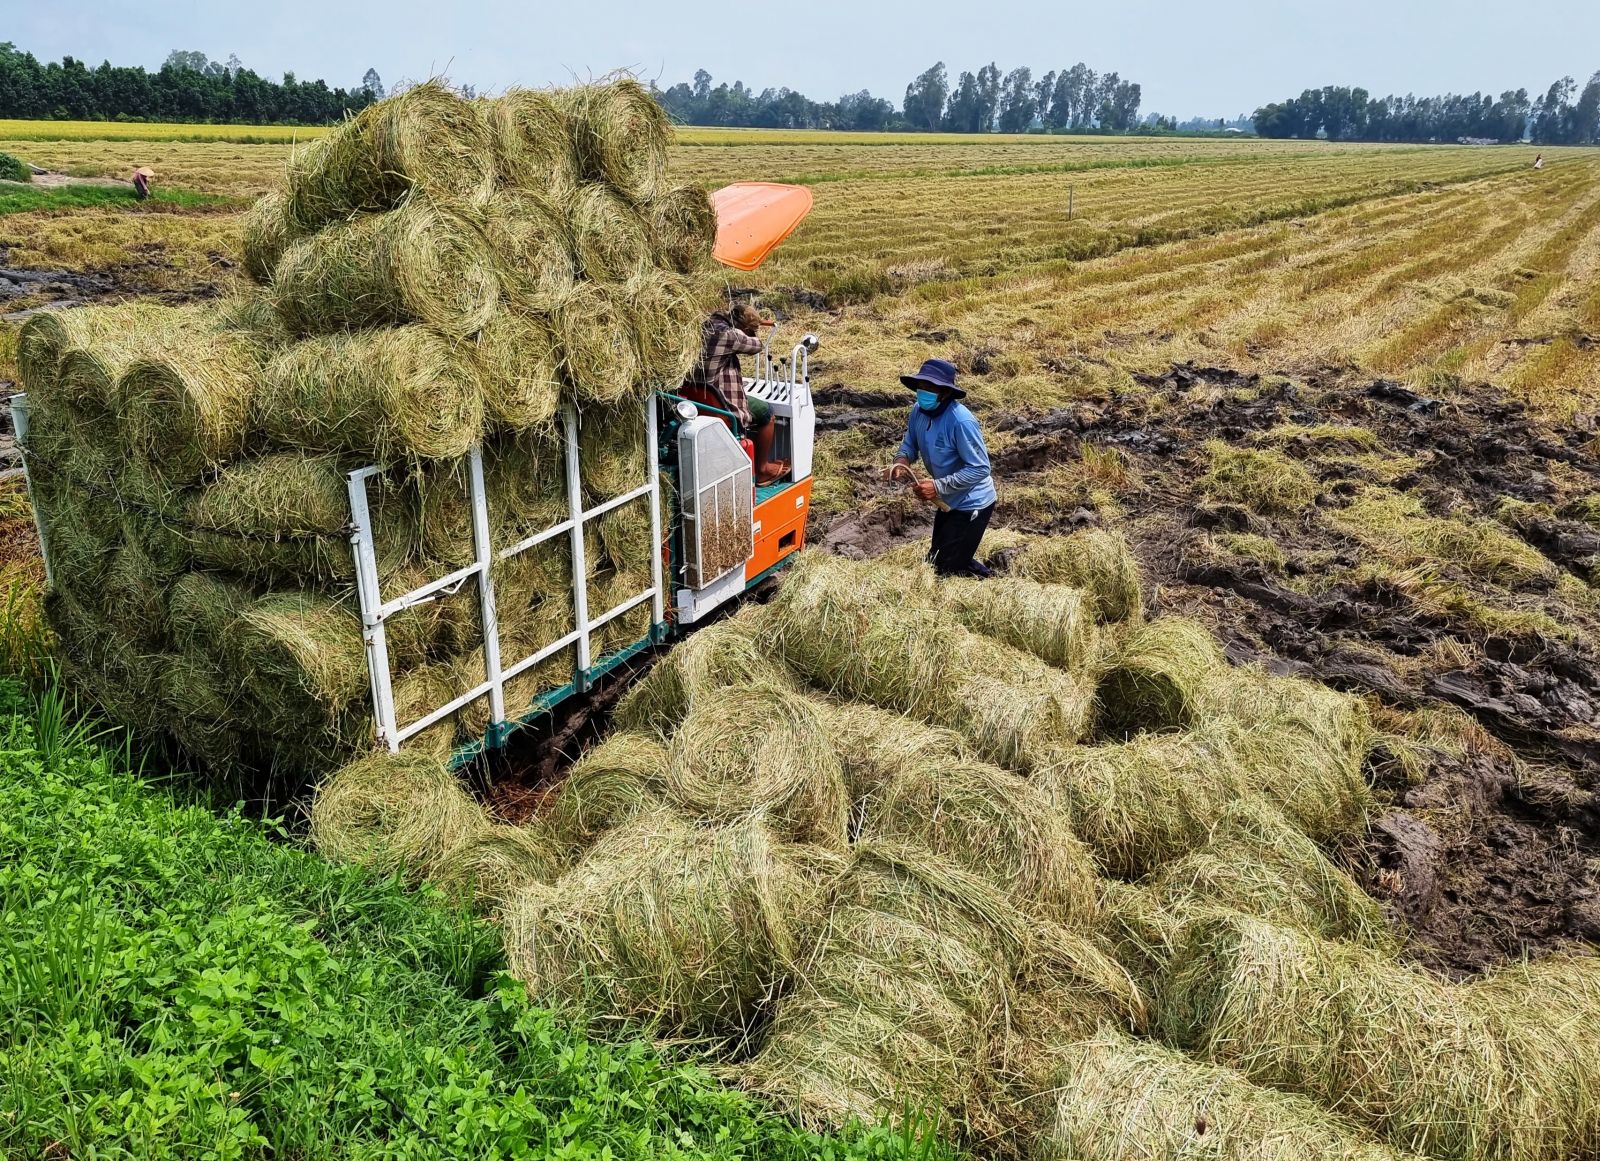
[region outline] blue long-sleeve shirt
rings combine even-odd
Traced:
[[[977,419],[958,399],[930,413],[913,405],[908,421],[907,431],[897,454],[908,460],[920,458],[943,500],[954,511],[976,511],[995,503],[997,496],[988,453]]]

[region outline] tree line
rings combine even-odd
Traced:
[[[302,83],[287,71],[280,82],[271,81],[244,67],[236,56],[221,64],[198,52],[174,51],[160,69],[151,73],[141,66],[112,66],[108,61],[94,68],[69,56],[46,65],[9,42],[0,43],[0,117],[24,119],[165,121],[255,124],[320,124],[335,121],[383,96],[383,87],[376,71],[369,69],[360,88],[330,88],[322,79]]]
[[[865,90],[822,103],[787,88],[752,90],[739,81],[715,85],[707,70],[697,70],[692,82],[655,90],[658,101],[680,123],[702,126],[954,132],[1098,131],[1122,133],[1145,128],[1176,129],[1176,121],[1156,116],[1140,120],[1141,86],[1114,73],[1099,74],[1082,63],[1037,77],[1026,65],[1003,73],[995,63],[961,73],[952,83],[945,62],[938,62],[909,83],[900,107]]]
[[[1510,143],[1528,138],[1540,145],[1600,144],[1600,76],[1598,72],[1580,92],[1571,76],[1555,82],[1542,97],[1532,98],[1526,89],[1504,92],[1497,98],[1482,92],[1418,98],[1412,95],[1372,98],[1363,88],[1335,87],[1305,90],[1299,97],[1268,104],[1255,111],[1253,124],[1260,136],[1278,138],[1326,136],[1329,140],[1425,143],[1443,141],[1476,140]]]

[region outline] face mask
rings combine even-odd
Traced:
[[[916,400],[918,407],[925,411],[933,411],[940,405],[941,399],[939,392],[926,389],[918,389],[916,393]]]

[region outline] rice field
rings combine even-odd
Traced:
[[[1547,151],[1547,169],[1534,173],[1527,149],[1351,145],[1322,142],[859,134],[685,129],[671,155],[674,174],[713,186],[736,180],[782,180],[813,185],[817,208],[761,272],[737,280],[844,311],[807,325],[823,336],[822,373],[858,388],[893,387],[892,371],[938,352],[921,335],[950,332],[949,347],[983,349],[1000,373],[975,382],[980,399],[1049,406],[1122,375],[1187,358],[1280,372],[1310,362],[1348,362],[1424,385],[1447,376],[1493,379],[1560,414],[1579,406],[1577,392],[1600,367],[1600,298],[1592,278],[1600,259],[1600,157],[1581,151]],[[253,127],[0,123],[0,150],[79,177],[120,176],[137,163],[155,167],[159,185],[247,200],[271,187],[303,129]],[[173,214],[96,207],[9,214],[0,226],[10,265],[83,271],[140,266],[137,281],[167,292],[228,281],[239,262],[237,207]],[[241,129],[280,136],[275,144],[243,144]]]

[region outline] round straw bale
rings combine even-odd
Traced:
[[[988,760],[1023,773],[1048,760],[1054,748],[1074,743],[1086,729],[1091,700],[1087,690],[1072,676],[1022,652],[970,633],[947,614],[908,606],[898,572],[809,551],[800,555],[771,607],[782,656],[794,668],[822,688],[957,730]]]
[[[421,878],[433,875],[451,854],[490,829],[489,817],[444,764],[435,758],[403,751],[397,754],[378,752],[361,757],[333,773],[318,786],[310,814],[310,837],[321,854],[335,861],[357,863],[384,874]]]
[[[113,557],[102,582],[99,604],[109,623],[130,640],[152,648],[158,648],[164,643],[167,625],[166,589],[179,570],[164,568],[150,558],[139,546],[125,538]]]
[[[761,814],[787,839],[841,849],[847,844],[849,804],[840,766],[820,716],[807,698],[786,687],[746,684],[731,685],[694,702],[671,741],[666,787],[670,801],[695,816],[724,822],[748,814]]]
[[[1230,680],[1211,684],[1205,694],[1218,708],[1217,720],[1229,724],[1232,746],[1255,789],[1279,807],[1286,817],[1315,841],[1328,843],[1360,833],[1373,799],[1364,774],[1365,758],[1376,736],[1369,714],[1361,700],[1307,680],[1272,677],[1256,669],[1230,670]]]
[[[272,292],[273,303],[290,330],[302,334],[421,321],[448,338],[464,339],[482,329],[493,316],[500,299],[494,255],[480,227],[467,215],[420,197],[413,197],[394,210],[332,225],[290,246],[275,270]]]
[[[112,391],[122,364],[91,367],[95,372],[68,380],[63,378],[61,362],[70,351],[85,350],[96,353],[99,358],[115,358],[118,351],[131,351],[136,337],[159,329],[162,320],[178,317],[193,318],[194,311],[179,311],[145,302],[136,302],[111,306],[83,307],[59,311],[40,311],[31,316],[18,333],[16,363],[23,385],[29,392],[81,405],[89,402],[114,411],[116,402]]]
[[[501,96],[483,101],[482,107],[492,140],[498,177],[502,185],[540,191],[564,192],[574,184],[577,163],[571,133],[559,95],[553,91],[510,88]]]
[[[569,770],[557,793],[550,817],[554,830],[569,847],[583,848],[604,832],[660,805],[665,793],[668,752],[660,740],[646,734],[625,730],[614,733],[585,753]]]
[[[703,311],[687,279],[646,266],[636,272],[622,288],[628,316],[632,327],[641,373],[647,384],[662,390],[675,391],[695,366],[701,355],[702,339],[700,325]]]
[[[683,274],[695,273],[710,261],[717,231],[716,211],[708,192],[698,186],[682,185],[668,190],[651,200],[648,209],[648,219],[653,246],[665,266]]]
[[[417,665],[392,680],[392,688],[397,726],[403,728],[420,720],[457,696],[451,667],[443,663]],[[456,715],[452,714],[403,742],[405,750],[448,762],[455,748],[458,725]],[[368,745],[376,738],[376,726],[364,705],[353,729],[347,726],[345,731]]]
[[[354,578],[354,565],[350,542],[351,507],[347,487],[348,470],[363,465],[334,456],[279,452],[239,461],[226,467],[200,491],[188,513],[194,556],[204,564],[246,575],[301,584]],[[368,480],[367,491],[380,577],[388,577],[402,567],[416,549],[416,498],[409,488],[384,476]]]
[[[632,402],[613,407],[589,407],[580,414],[578,435],[580,479],[586,503],[594,505],[642,486],[648,479],[647,473],[656,469],[654,450],[647,438],[644,408]]]
[[[1401,1155],[1375,1142],[1307,1099],[1258,1086],[1232,1069],[1196,1062],[1177,1052],[1108,1030],[1052,1052],[1053,1079],[1035,1099],[1045,1126],[1030,1155],[1038,1161],[1124,1161],[1132,1147],[1141,1161],[1173,1161],[1202,1156],[1220,1161],[1397,1161]]]
[[[956,616],[967,629],[1033,654],[1051,665],[1076,672],[1087,672],[1099,662],[1100,642],[1091,604],[1080,590],[1014,578],[994,578],[992,582],[951,578],[936,587],[938,603]]]
[[[1039,538],[1028,541],[1011,557],[1010,570],[1023,578],[1081,589],[1093,599],[1098,616],[1103,621],[1120,621],[1139,618],[1142,602],[1138,563],[1122,534],[1098,529],[1087,529],[1062,537]]]
[[[137,545],[154,567],[164,576],[171,576],[188,568],[194,561],[187,530],[181,521],[183,508],[173,512],[148,512],[130,507],[124,513],[122,522],[124,541]]]
[[[159,355],[152,354],[132,360],[116,386],[127,410],[126,421],[130,441],[167,480],[186,482],[199,477],[206,470],[239,454],[244,448],[252,402],[264,353],[258,345],[238,332],[213,332],[170,336]]]
[[[568,204],[569,229],[580,274],[593,282],[623,282],[647,263],[649,255],[644,222],[626,199],[613,188],[600,182],[582,185]]]
[[[270,283],[279,261],[289,246],[303,236],[303,231],[296,225],[289,212],[289,196],[286,190],[271,190],[259,198],[245,214],[242,230],[242,253],[245,271],[258,286]]]
[[[1066,814],[1074,832],[1088,844],[1106,870],[1115,875],[1136,876],[1204,846],[1226,807],[1252,794],[1251,778],[1241,766],[1226,730],[1211,729],[1164,735],[1142,734],[1128,742],[1062,748],[1053,762],[1035,771],[1034,781]],[[1263,771],[1263,777],[1276,776],[1276,771]]]
[[[484,487],[492,542],[495,548],[507,548],[530,533],[552,526],[567,515],[563,456],[559,445],[532,432],[514,438],[502,437],[485,444],[483,457]],[[420,548],[427,559],[459,566],[474,561],[473,521],[466,465],[448,462],[423,473],[420,485]]]
[[[1472,1007],[1486,1014],[1505,1050],[1507,1065],[1513,1076],[1511,1120],[1518,1126],[1543,1125],[1546,1134],[1566,1156],[1591,1156],[1600,1150],[1600,961],[1593,957],[1559,955],[1532,962],[1514,962],[1465,987]]]
[[[926,726],[903,716],[860,703],[831,701],[818,705],[830,737],[841,759],[846,783],[853,803],[882,794],[896,778],[916,778],[921,771],[941,770],[973,757],[962,736],[950,729]]]
[[[212,770],[225,769],[238,761],[240,754],[240,736],[234,725],[244,714],[237,691],[226,674],[211,657],[195,649],[185,648],[164,658],[161,673],[162,705],[169,731],[185,750]]]
[[[524,890],[507,907],[506,936],[508,964],[534,995],[588,1011],[597,1020],[657,1020],[671,1033],[700,1036],[740,1034],[752,1026],[794,966],[800,930],[819,906],[819,886],[796,848],[782,845],[757,818],[722,827],[697,827],[668,812],[643,815],[608,832],[552,889]]]
[[[619,292],[605,286],[581,282],[552,309],[551,318],[559,341],[564,379],[580,401],[614,405],[643,398],[646,388],[642,381],[633,329]]]
[[[1230,668],[1210,630],[1198,622],[1180,617],[1166,617],[1135,627],[1111,653],[1097,691],[1098,727],[1106,736],[1127,738],[1144,731],[1154,732],[1187,728],[1206,707],[1208,687],[1231,680]]]
[[[60,501],[49,506],[46,540],[58,587],[70,588],[79,599],[91,599],[98,593],[123,541],[122,521],[114,519],[115,509],[105,502],[67,488]]]
[[[537,824],[515,826],[492,823],[441,858],[432,876],[434,882],[449,892],[485,908],[502,908],[518,892],[529,885],[554,882],[561,871],[561,861],[553,836]]]
[[[571,128],[579,174],[584,180],[608,182],[633,201],[641,201],[652,195],[661,183],[666,163],[666,149],[670,139],[670,124],[663,109],[646,88],[630,76],[613,80],[576,86],[556,95]]]
[[[578,273],[569,217],[548,194],[527,189],[501,192],[489,201],[485,216],[485,234],[498,262],[504,297],[517,306],[542,315],[554,310],[573,290]]]
[[[1145,884],[1162,906],[1177,912],[1201,904],[1217,905],[1333,939],[1344,939],[1393,953],[1398,942],[1380,904],[1323,854],[1320,849],[1267,802],[1245,799],[1225,807],[1204,847],[1159,869]]]
[[[1349,943],[1325,941],[1246,917],[1211,915],[1186,925],[1167,973],[1155,990],[1157,1020],[1164,1036],[1214,1062],[1237,1068],[1256,1082],[1304,1094],[1390,1140],[1396,1147],[1461,1161],[1503,1157],[1563,1157],[1573,1155],[1555,1109],[1530,1107],[1518,1091],[1505,1044],[1486,1015],[1471,1002],[1469,993],[1378,952]]]
[[[262,596],[241,612],[231,628],[228,652],[237,662],[241,682],[253,701],[279,719],[290,721],[330,720],[368,689],[368,670],[359,617],[348,606],[314,593],[283,591]]]
[[[613,720],[624,729],[648,733],[665,740],[678,728],[697,699],[715,700],[725,689],[742,683],[783,684],[788,677],[774,661],[770,645],[766,642],[767,624],[763,606],[748,605],[733,615],[699,629],[659,657],[650,670],[627,690],[614,711]],[[829,724],[830,734],[833,709],[815,706]]]
[[[476,354],[482,373],[486,408],[490,420],[512,430],[536,429],[553,432],[563,398],[564,385],[556,335],[544,318],[502,309],[478,335]]]
[[[385,464],[400,459],[453,459],[461,456],[481,438],[484,425],[483,388],[475,362],[439,336],[423,327],[410,326],[322,336],[301,341],[270,360],[263,371],[254,419],[258,427],[281,444],[306,450],[354,452]]]
[[[834,909],[858,906],[900,917],[985,951],[989,956],[1020,967],[1030,952],[1030,923],[998,885],[920,847],[891,841],[862,841],[852,847],[852,862],[835,887]]]
[[[902,767],[881,790],[858,803],[861,839],[885,839],[917,844],[1000,886],[1021,906],[1063,921],[1091,921],[1097,913],[1097,869],[1092,857],[1046,794],[1021,778],[980,762],[936,757],[912,768]]]
[[[68,686],[99,706],[111,720],[129,728],[148,739],[158,738],[167,727],[161,684],[163,665],[161,650],[119,631],[107,629],[105,618],[85,608],[71,609],[72,602],[61,599],[62,594],[53,594],[48,618],[61,646],[62,674]]]
[[[369,106],[324,137],[294,151],[288,166],[288,212],[298,228],[308,232],[359,213],[392,209],[415,189],[444,201],[480,204],[492,191],[495,179],[493,150],[489,130],[479,109],[435,79]]]
[[[962,1123],[962,1110],[977,1100],[971,1059],[953,1052],[947,1045],[908,1030],[892,1016],[882,1016],[853,1004],[798,991],[779,1001],[777,1015],[759,1053],[735,1070],[741,1084],[802,1124],[815,1130],[835,1129],[850,1122],[877,1123],[891,1117],[919,1113],[946,1126]]]
[[[178,577],[167,590],[167,618],[174,644],[182,651],[196,653],[215,661],[225,655],[225,644],[230,638],[233,624],[255,598],[255,594],[244,584],[212,572],[190,571]]]
[[[219,301],[212,319],[212,326],[219,332],[237,332],[265,351],[288,343],[289,336],[268,295],[252,289],[245,289],[227,295]]]

